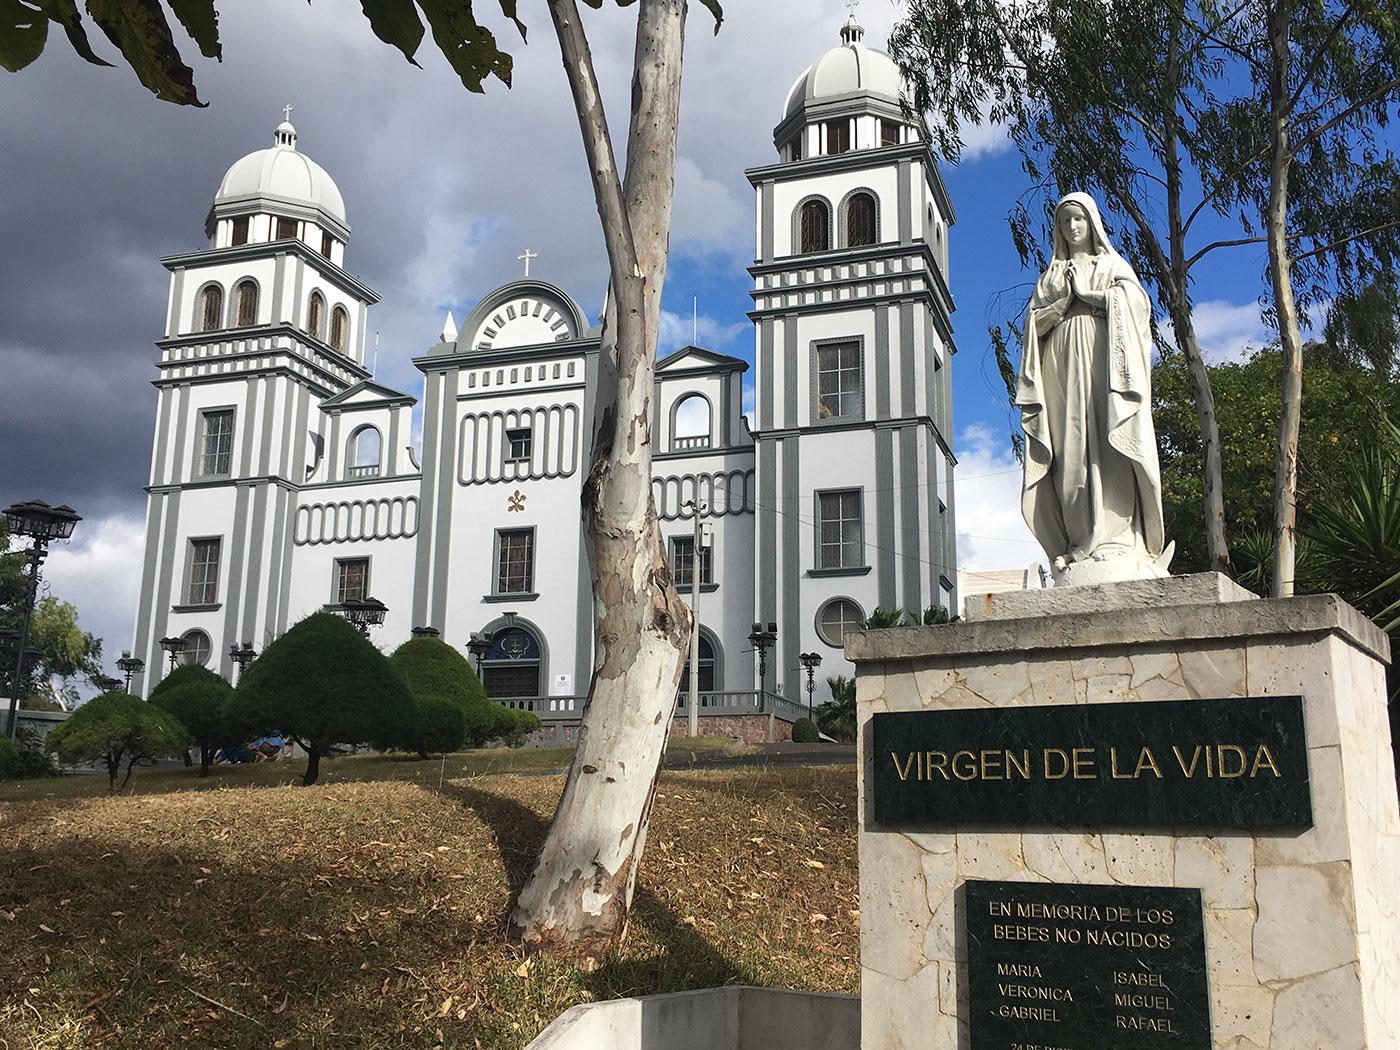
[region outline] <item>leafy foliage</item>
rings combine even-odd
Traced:
[[[820,738],[817,727],[809,718],[798,718],[793,724],[791,740],[795,743],[814,743],[819,742]]]
[[[816,711],[817,723],[822,732],[838,741],[851,742],[857,738],[856,685],[855,681],[843,675],[837,675],[826,678],[832,699],[818,706]]]
[[[496,739],[518,747],[539,724],[538,718],[530,713],[508,708],[488,699],[484,688],[470,664],[456,648],[438,638],[418,637],[403,643],[391,656],[391,661],[403,674],[419,707],[426,701],[444,701],[457,705],[463,714],[463,735],[450,750],[460,746],[464,741],[473,747],[482,747]],[[425,743],[417,734],[411,734],[411,739],[400,745],[425,755]],[[438,720],[445,716],[435,713],[429,719]],[[427,750],[444,750],[434,745]]]
[[[425,34],[424,18],[436,45],[468,91],[481,93],[491,77],[511,86],[513,57],[500,47],[494,34],[477,20],[472,3],[454,0],[394,0],[361,0],[361,8],[376,38],[398,49],[413,65]],[[203,107],[194,83],[193,70],[184,63],[161,0],[86,0],[86,11],[143,84],[162,101]],[[44,51],[50,21],[60,25],[76,53],[91,64],[111,66],[93,51],[75,0],[0,0],[0,66],[14,73],[30,64]],[[204,57],[223,60],[217,13],[213,0],[166,0],[169,7]],[[528,29],[518,16],[517,0],[497,0],[501,11],[525,41]],[[700,0],[715,18],[716,33],[723,18],[719,0]],[[600,8],[605,0],[584,0],[591,7]],[[622,7],[634,0],[617,0]]]
[[[57,771],[33,729],[21,728],[16,732],[16,741],[12,743],[7,736],[0,735],[0,780],[12,780],[48,777],[57,775]]]
[[[223,678],[205,667],[193,665],[181,665],[162,680],[151,693],[149,701],[181,723],[201,752],[201,776],[206,775],[215,750],[231,741],[225,723],[225,710],[234,689]]]
[[[320,611],[301,621],[274,642],[244,671],[225,711],[229,733],[242,736],[277,730],[298,742],[309,754],[304,784],[315,784],[321,758],[335,744],[366,744],[385,739],[398,739],[413,717],[413,699],[401,673],[365,638],[341,617]]]
[[[881,629],[898,627],[940,625],[955,622],[960,618],[940,605],[932,604],[919,613],[912,610],[902,611],[898,609],[878,607],[862,623],[863,629]]]
[[[440,696],[414,696],[413,734],[412,747],[422,758],[434,753],[446,754],[459,750],[466,739],[467,725],[466,712],[460,704]]]
[[[104,762],[109,775],[109,790],[116,791],[125,787],[136,764],[179,755],[188,745],[189,739],[183,727],[159,708],[126,693],[106,693],[88,701],[48,735],[45,745],[67,763]],[[119,788],[116,779],[124,762],[126,766],[126,775]]]

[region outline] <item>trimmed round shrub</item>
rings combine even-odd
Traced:
[[[429,695],[415,698],[414,733],[413,748],[423,757],[436,753],[445,754],[459,750],[466,739],[467,729],[466,713],[461,705],[449,699]]]
[[[109,774],[109,791],[120,790],[115,780],[122,764],[126,763],[126,775],[120,787],[124,788],[136,764],[179,755],[188,748],[190,740],[183,726],[157,707],[126,693],[115,692],[100,695],[85,703],[49,734],[44,744],[67,763],[103,762]]]
[[[413,699],[403,676],[369,640],[341,617],[321,611],[305,618],[266,648],[244,672],[226,708],[226,727],[235,740],[277,731],[299,743],[309,754],[303,785],[314,784],[318,776],[320,758],[336,745],[354,745],[406,738],[414,719]]]
[[[493,702],[492,706],[498,708],[501,713],[498,717],[496,738],[509,748],[518,748],[527,743],[531,735],[542,726],[540,718],[532,712],[513,708],[506,708]]]
[[[817,726],[809,719],[804,717],[798,719],[793,723],[791,740],[795,743],[814,743],[819,742],[820,738]]]
[[[486,701],[486,693],[467,659],[454,647],[438,638],[425,636],[412,638],[398,647],[389,659],[404,677],[414,697],[432,695],[456,700],[463,704]]]
[[[234,690],[225,679],[205,667],[193,665],[183,665],[178,667],[157,685],[149,698],[150,702],[181,723],[200,750],[200,776],[206,776],[215,751],[231,742],[225,724],[225,709]]]

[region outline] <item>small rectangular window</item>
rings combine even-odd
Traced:
[[[674,585],[683,592],[692,585],[693,552],[694,540],[693,536],[676,536],[670,538],[670,559]],[[700,557],[700,585],[705,586],[712,584],[712,558],[713,548],[702,546]]]
[[[534,529],[498,530],[496,586],[496,594],[524,594],[533,592],[533,547]]]
[[[861,493],[858,489],[817,493],[817,567],[821,569],[842,568],[855,568],[863,565]]]
[[[528,464],[532,455],[532,428],[527,427],[506,430],[505,434],[507,445],[507,462],[518,463],[523,462]]]
[[[298,224],[296,220],[285,218],[278,218],[276,225],[276,240],[291,239],[297,239],[298,233]]]
[[[232,226],[232,234],[231,245],[236,246],[248,243],[249,238],[250,218],[245,216],[234,219]]]
[[[336,578],[335,603],[365,600],[368,590],[369,558],[357,558],[355,559],[341,559],[336,561]]]
[[[819,346],[815,353],[816,389],[816,415],[818,421],[857,419],[863,417],[862,356],[860,344],[856,342],[844,342]]]
[[[897,122],[885,119],[880,119],[880,143],[881,147],[897,145],[900,143],[900,126]]]
[[[200,476],[209,477],[227,476],[231,473],[234,424],[234,409],[218,409],[204,412],[202,416],[199,469]]]
[[[850,150],[850,124],[848,119],[827,121],[827,154],[841,154]]]
[[[217,603],[221,540],[217,538],[191,540],[189,577],[186,597],[188,605],[211,605]]]
[[[332,255],[333,241],[331,235],[327,233],[323,233],[321,243],[321,253],[325,258],[330,259]]]

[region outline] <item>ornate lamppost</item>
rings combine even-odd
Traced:
[[[169,655],[169,671],[174,672],[179,655],[184,651],[186,644],[183,638],[172,636],[166,636],[159,641],[159,646]]]
[[[241,681],[242,674],[248,663],[252,661],[257,655],[250,641],[231,644],[229,655],[238,668],[238,677]]]
[[[760,694],[760,704],[766,691],[766,652],[775,644],[777,636],[777,624],[773,622],[768,622],[766,631],[761,623],[754,622],[748,639],[759,658]]]
[[[109,693],[116,692],[123,684],[121,680],[110,676],[101,676],[95,679],[95,684],[101,689],[103,693]]]
[[[341,615],[364,636],[368,637],[370,626],[381,626],[389,609],[384,603],[373,597],[367,597],[360,599],[348,599],[344,602],[323,606],[326,610]]]
[[[116,661],[116,665],[124,676],[124,691],[131,694],[131,683],[134,676],[139,674],[144,670],[145,664],[142,659],[135,657],[128,651],[123,651],[122,657]]]
[[[440,637],[441,632],[437,628],[430,626],[419,626],[411,628],[411,635],[415,637],[429,637],[433,638]]]
[[[48,552],[48,544],[56,539],[69,539],[80,516],[69,506],[52,507],[43,501],[33,500],[13,504],[3,512],[10,536],[31,538],[31,547],[26,553],[30,570],[24,597],[23,613],[16,648],[16,655],[11,684],[7,734],[12,743],[16,736],[18,699],[23,677],[23,665],[31,617],[37,596],[41,565]]]
[[[799,663],[805,669],[807,676],[806,687],[809,704],[809,718],[813,716],[814,671],[822,664],[822,656],[815,652],[799,654]]]
[[[477,676],[480,681],[482,674],[482,661],[490,651],[494,638],[494,633],[490,631],[472,632],[467,645],[468,650],[474,659]]]

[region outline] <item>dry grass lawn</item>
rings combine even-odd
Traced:
[[[443,784],[423,769],[413,779],[343,780],[308,789],[287,786],[142,793],[160,774],[137,774],[137,795],[114,798],[0,798],[0,1048],[176,1047],[521,1048],[564,1008],[590,1000],[733,983],[856,992],[858,980],[855,785],[851,767],[664,773],[627,941],[593,969],[560,959],[524,956],[503,937],[508,904],[528,870],[562,786],[562,777],[468,777]]]

